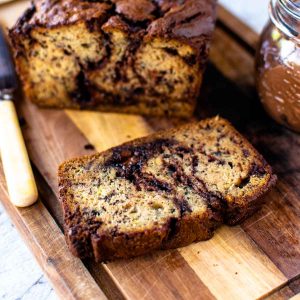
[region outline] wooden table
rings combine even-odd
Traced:
[[[250,139],[274,167],[279,177],[278,184],[268,196],[267,203],[261,211],[239,226],[220,228],[213,239],[176,250],[160,252],[130,260],[121,260],[105,264],[96,264],[90,261],[82,261],[73,257],[67,249],[61,229],[62,221],[61,211],[57,199],[56,172],[58,164],[70,157],[93,152],[84,146],[92,143],[98,152],[125,141],[148,134],[159,129],[171,127],[179,123],[171,120],[159,120],[137,116],[71,111],[41,110],[23,100],[19,105],[19,113],[25,121],[23,131],[34,166],[40,194],[40,201],[30,208],[18,209],[12,206],[8,200],[3,176],[0,172],[0,198],[3,205],[30,248],[58,294],[64,299],[125,299],[251,299],[262,298],[287,299],[299,292],[300,256],[300,199],[299,176],[300,166],[299,153],[300,137],[272,122],[264,113],[257,98],[254,87],[253,68],[253,55],[258,36],[220,7],[219,12],[219,21],[195,119],[219,114],[227,118]],[[0,15],[11,25],[23,9],[25,1],[19,1],[0,10]]]

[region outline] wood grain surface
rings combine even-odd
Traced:
[[[40,199],[36,204],[26,208],[15,208],[9,200],[5,185],[3,172],[1,170],[0,175],[0,197],[4,207],[12,219],[13,222],[24,238],[24,240],[33,251],[37,260],[46,274],[51,280],[58,294],[64,299],[107,299],[88,271],[80,260],[75,260],[70,253],[67,248],[63,235],[61,231]],[[75,280],[79,285],[74,285]]]
[[[139,116],[79,111],[64,111],[40,109],[25,101],[19,101],[19,116],[24,119],[22,128],[30,156],[34,166],[41,200],[35,205],[27,209],[16,209],[8,201],[2,172],[0,175],[0,198],[3,204],[56,290],[63,299],[154,299],[287,299],[299,293],[300,259],[300,189],[299,185],[300,157],[300,136],[277,125],[265,115],[257,97],[254,84],[254,49],[258,36],[231,16],[227,11],[221,8],[219,21],[214,40],[195,119],[213,116],[217,114],[229,119],[262,153],[273,167],[279,178],[277,186],[267,196],[264,208],[239,226],[231,227],[222,226],[211,240],[194,244],[177,250],[163,251],[128,260],[119,260],[105,264],[96,264],[91,261],[82,261],[71,256],[63,239],[61,210],[57,197],[57,167],[63,160],[76,156],[101,151],[129,140],[181,124],[182,120],[147,118]],[[0,16],[9,25],[15,22],[16,16],[20,14],[21,7],[27,5],[26,0],[13,5],[8,5],[0,10]]]

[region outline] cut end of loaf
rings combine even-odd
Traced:
[[[137,0],[132,3],[113,0],[85,1],[71,0],[47,1],[39,0],[28,10],[10,32],[11,39],[15,53],[17,68],[24,86],[24,91],[28,99],[42,107],[51,107],[100,110],[161,116],[168,115],[183,117],[191,116],[195,108],[205,64],[208,56],[208,50],[215,22],[215,1],[210,0],[163,1]]]
[[[92,257],[99,261],[123,257],[131,257],[147,253],[153,250],[174,248],[210,238],[216,227],[223,223],[236,224],[250,215],[262,205],[262,197],[276,180],[270,167],[256,150],[226,121],[217,117],[130,142],[96,155],[71,160],[61,165],[59,171],[59,190],[65,216],[65,233],[69,244],[74,254],[80,257]]]

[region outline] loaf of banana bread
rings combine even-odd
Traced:
[[[272,174],[271,168],[257,151],[226,121],[217,117],[168,131],[159,133],[121,145],[99,154],[73,159],[62,164],[59,169],[59,193],[64,213],[65,231],[66,240],[73,254],[82,258],[91,257],[99,261],[116,258],[127,258],[143,254],[153,250],[180,247],[194,242],[211,238],[215,229],[222,223],[233,225],[243,220],[259,208],[263,202],[262,196],[276,182],[276,176]]]
[[[98,110],[155,115],[190,116],[194,110],[208,53],[209,43],[214,29],[216,0],[99,0],[95,1],[85,0],[36,0],[10,31],[10,35],[15,54],[16,65],[23,84],[25,94],[32,102],[45,107],[92,109]]]

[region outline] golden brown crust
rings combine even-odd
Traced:
[[[238,133],[226,120],[215,118],[187,125],[164,132],[159,133],[132,141],[98,154],[72,159],[62,164],[59,168],[58,175],[59,179],[60,199],[65,213],[65,232],[68,243],[73,254],[80,257],[94,257],[97,261],[101,261],[110,259],[131,257],[147,253],[154,250],[175,248],[187,245],[193,242],[211,238],[215,229],[224,222],[230,225],[234,225],[248,217],[261,207],[264,201],[263,196],[276,181],[276,176],[272,172],[271,168],[249,142]],[[84,218],[78,211],[71,218],[69,212],[70,205],[67,196],[67,190],[72,183],[66,179],[70,171],[69,168],[75,165],[84,165],[100,159],[104,162],[109,162],[112,158],[114,151],[127,151],[128,147],[136,150],[142,145],[146,145],[162,139],[167,135],[171,137],[178,133],[218,126],[225,126],[230,134],[230,138],[239,143],[246,155],[250,157],[255,162],[256,168],[251,167],[250,176],[260,176],[264,173],[262,184],[243,197],[232,197],[224,198],[220,197],[212,202],[208,202],[209,206],[205,212],[200,214],[194,213],[183,214],[180,218],[169,218],[164,226],[136,232],[120,233],[113,231],[97,231],[98,224]],[[74,223],[77,232],[71,232],[70,228],[74,229]]]

